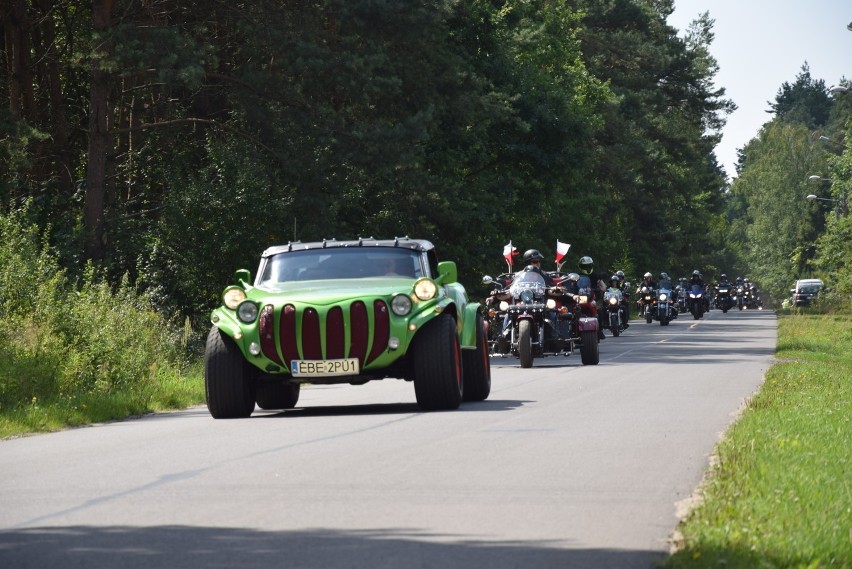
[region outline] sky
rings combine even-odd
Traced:
[[[842,78],[852,79],[852,32],[846,28],[852,21],[852,0],[675,0],[675,11],[668,19],[669,24],[683,32],[700,13],[708,12],[714,23],[715,38],[709,49],[719,65],[715,86],[725,88],[726,96],[739,107],[728,118],[721,143],[716,147],[716,156],[730,179],[736,175],[737,150],[745,146],[773,116],[766,112],[784,82],[793,83],[807,61],[813,80],[823,80],[828,87],[838,84]]]

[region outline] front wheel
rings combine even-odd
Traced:
[[[610,327],[613,337],[618,337],[620,333],[620,328],[618,320],[618,314],[610,314]]]
[[[599,362],[599,341],[597,331],[585,331],[581,333],[581,361],[583,365],[597,365]]]
[[[487,399],[490,393],[491,384],[490,363],[484,322],[481,316],[477,316],[476,350],[466,350],[462,351],[463,374],[463,382],[464,386],[463,395],[463,401],[481,401]]]
[[[460,347],[454,318],[448,314],[442,314],[421,329],[415,339],[413,362],[415,395],[420,408],[426,410],[449,410],[458,408],[462,400],[463,388]]]
[[[534,358],[532,350],[532,322],[528,319],[523,319],[518,324],[518,350],[520,362],[522,368],[528,368],[532,367]]]
[[[256,380],[251,367],[234,341],[229,337],[220,331],[218,327],[213,326],[208,334],[204,357],[204,374],[206,403],[211,416],[216,419],[235,418],[248,418],[252,413],[255,406]]]

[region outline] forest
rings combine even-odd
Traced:
[[[833,92],[806,67],[767,104],[768,122],[742,150],[737,173],[724,172],[712,153],[728,115],[737,108],[714,79],[719,67],[710,54],[714,22],[707,13],[681,31],[667,24],[675,0],[227,0],[6,0],[0,8],[4,55],[0,112],[0,209],[35,232],[69,283],[131,283],[164,318],[202,325],[236,268],[255,269],[260,252],[272,244],[333,238],[412,236],[434,241],[442,258],[458,261],[461,278],[473,296],[484,294],[479,277],[503,271],[502,247],[507,243],[551,254],[557,240],[573,244],[569,259],[591,254],[599,272],[623,270],[634,279],[647,270],[681,276],[699,268],[710,281],[723,272],[750,277],[778,305],[796,277],[825,276],[834,292],[850,293],[848,201],[852,156],[845,143],[852,104],[849,93]]]

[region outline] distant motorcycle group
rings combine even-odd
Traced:
[[[485,317],[490,355],[518,357],[522,368],[532,367],[535,358],[549,356],[569,356],[579,349],[583,365],[597,365],[599,361],[599,341],[604,339],[603,330],[608,329],[615,338],[629,327],[632,283],[626,281],[622,271],[618,271],[606,280],[593,273],[593,260],[587,256],[580,259],[578,272],[563,272],[564,258],[571,245],[557,241],[556,271],[541,270],[542,254],[534,248],[523,253],[524,269],[513,271],[514,258],[518,253],[510,242],[502,251],[509,270],[495,278],[485,275],[481,281],[492,289],[484,301]],[[758,289],[746,279],[730,286],[725,275],[711,288],[696,269],[691,279],[681,278],[675,287],[666,273],[660,273],[658,282],[653,281],[651,273],[646,273],[635,291],[639,317],[650,323],[657,321],[666,326],[681,313],[690,313],[696,321],[713,307],[726,312],[734,307],[762,309]]]

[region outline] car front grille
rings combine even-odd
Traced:
[[[348,305],[338,305],[327,308],[298,308],[292,304],[283,305],[278,315],[278,326],[274,325],[275,309],[269,304],[262,310],[259,324],[262,350],[267,358],[289,369],[292,360],[312,360],[358,358],[362,369],[381,355],[387,347],[390,334],[390,322],[388,306],[383,300],[376,299],[370,307],[361,300],[355,301]],[[371,324],[373,332],[371,337]]]

